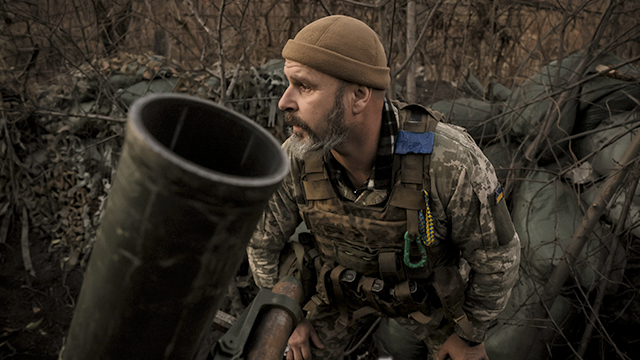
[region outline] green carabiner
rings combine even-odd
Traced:
[[[416,263],[412,263],[409,256],[411,244],[411,240],[407,231],[404,236],[405,241],[404,254],[404,262],[407,267],[414,269],[424,267],[427,261],[427,255],[426,250],[421,241],[419,235],[415,240],[421,255],[421,260]]]

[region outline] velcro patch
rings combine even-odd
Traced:
[[[434,134],[433,132],[416,133],[400,130],[398,133],[395,149],[395,154],[406,154],[410,153],[417,154],[429,154],[433,152]]]

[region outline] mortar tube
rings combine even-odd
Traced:
[[[123,150],[70,327],[60,358],[64,360],[107,359],[192,359],[196,353],[203,334],[208,329],[227,292],[227,286],[242,262],[247,243],[269,199],[288,171],[288,160],[277,140],[264,129],[244,116],[200,98],[176,94],[160,94],[140,98],[130,109]]]
[[[285,348],[294,329],[295,322],[291,314],[287,311],[281,308],[274,307],[268,310],[260,320],[253,337],[253,341],[247,346],[247,360],[282,360]],[[288,296],[299,304],[302,300],[302,286],[297,279],[289,276],[282,279],[273,287],[272,292]]]

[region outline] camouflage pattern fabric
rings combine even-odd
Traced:
[[[436,359],[438,352],[446,340],[453,331],[453,325],[444,320],[442,311],[434,314],[434,320],[428,324],[421,324],[407,318],[384,318],[373,335],[374,341],[380,355],[389,355],[396,359],[411,360]],[[325,349],[319,349],[312,345],[312,355],[314,359],[336,360],[343,359],[346,351],[351,350],[373,323],[375,315],[366,316],[351,322],[347,328],[336,327],[336,323],[340,314],[338,310],[333,307],[325,305],[319,305],[307,316],[323,343]]]
[[[458,325],[455,329],[457,334],[470,340],[480,342],[484,340],[484,332],[489,323],[504,309],[516,279],[520,257],[520,243],[501,195],[499,184],[492,166],[470,136],[461,128],[440,122],[435,131],[434,148],[431,158],[430,174],[431,179],[429,192],[436,236],[441,241],[450,241],[458,250],[470,269],[463,307],[473,326],[473,335],[466,337]],[[305,207],[305,198],[300,176],[303,172],[304,162],[291,157],[291,171],[271,200],[247,248],[249,261],[256,284],[260,287],[272,288],[278,280],[278,264],[280,252],[303,218],[300,210]],[[372,200],[370,195],[363,195],[359,198]],[[409,117],[399,110],[399,118]],[[282,146],[287,150],[287,142]]]

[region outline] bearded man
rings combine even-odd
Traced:
[[[285,72],[289,85],[279,102],[292,133],[283,146],[291,158],[291,171],[269,203],[247,249],[254,280],[259,287],[270,288],[278,282],[281,250],[303,220],[313,236],[313,247],[298,255],[298,276],[303,266],[312,268],[316,281],[315,287],[305,288],[309,300],[305,307],[308,312],[289,339],[288,360],[341,359],[357,334],[370,327],[375,319],[382,318],[375,338],[380,351],[400,359],[488,359],[483,343],[488,324],[504,309],[516,279],[520,256],[520,244],[492,166],[471,138],[463,129],[437,121],[439,114],[419,106],[390,101],[385,94],[390,80],[384,48],[373,30],[357,19],[339,15],[318,19],[304,28],[284,46]]]

